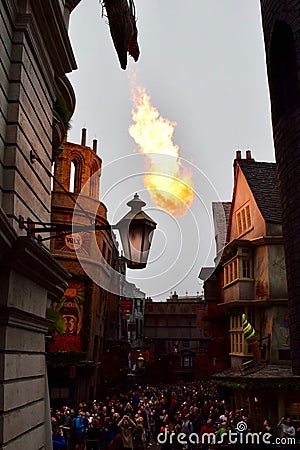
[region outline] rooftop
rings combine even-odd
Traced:
[[[276,168],[276,163],[266,162],[257,162],[252,159],[239,159],[238,163],[243,173],[244,174],[258,206],[264,218],[268,222],[276,223],[280,224],[282,222],[280,198],[279,191]]]

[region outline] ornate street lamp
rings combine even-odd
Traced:
[[[46,223],[27,221],[27,225],[28,235],[34,237],[36,233],[57,232],[63,235],[78,233],[82,231],[105,230],[118,229],[120,234],[125,257],[128,268],[133,269],[141,269],[146,267],[152,239],[153,232],[156,227],[156,224],[141,208],[147,204],[139,198],[138,194],[135,194],[133,199],[126,204],[132,209],[115,225],[100,225],[96,224],[86,225],[79,225],[63,223]],[[25,223],[24,218],[19,216],[19,224],[20,228],[25,228]],[[55,235],[50,238],[55,238],[59,235]],[[45,239],[39,239],[42,241]]]
[[[156,223],[141,209],[147,204],[140,199],[136,192],[133,199],[126,204],[132,209],[113,227],[119,230],[125,257],[128,268],[133,269],[141,269],[146,267],[151,244],[154,229],[156,228]]]
[[[50,223],[34,222],[28,219],[26,228],[24,216],[19,216],[19,226],[22,230],[27,228],[27,234],[34,238],[36,233],[48,233],[55,232],[65,236],[83,231],[105,230],[118,229],[119,231],[128,268],[133,269],[141,269],[146,267],[152,239],[153,232],[156,227],[156,223],[141,209],[147,204],[139,198],[138,194],[135,194],[133,199],[126,204],[132,209],[119,221],[117,225],[99,225],[96,223],[89,225],[78,225],[67,223]],[[33,164],[38,161],[47,172],[58,184],[75,204],[76,200],[55,177],[48,169],[34,151],[30,151],[30,160]],[[86,212],[80,205],[77,205],[83,214],[90,220],[90,216]],[[38,235],[39,242],[58,237],[57,233],[56,235],[43,239]]]

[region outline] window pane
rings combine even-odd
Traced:
[[[235,260],[233,264],[234,264],[234,279],[237,279],[238,278],[237,271],[237,261]]]
[[[71,161],[70,172],[70,184],[69,191],[73,193],[75,193],[76,189],[76,161]]]
[[[247,228],[250,228],[251,227],[251,223],[250,208],[248,204],[246,207],[246,214]]]
[[[243,338],[242,334],[239,334],[239,353],[243,353]]]
[[[246,225],[246,217],[245,210],[244,208],[241,212],[242,218],[242,227],[243,231],[246,230],[247,226]]]
[[[240,211],[237,215],[238,231],[239,234],[243,233],[242,232],[242,224],[241,215]]]
[[[250,260],[246,259],[243,259],[242,262],[242,274],[243,278],[250,278]]]

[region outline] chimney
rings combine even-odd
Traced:
[[[93,150],[96,155],[97,152],[97,139],[94,139],[93,142]]]
[[[82,128],[82,132],[81,143],[82,146],[86,146],[86,132],[87,132],[86,128]]]
[[[248,160],[252,159],[251,156],[251,150],[246,150],[246,159]]]
[[[246,150],[246,161],[250,163],[251,163],[255,161],[254,158],[252,158],[251,150]]]
[[[237,150],[236,153],[236,159],[239,160],[241,159],[241,150]]]

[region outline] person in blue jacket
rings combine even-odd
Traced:
[[[53,450],[66,449],[66,441],[64,437],[62,428],[60,426],[55,433],[53,432],[52,436],[52,440]]]

